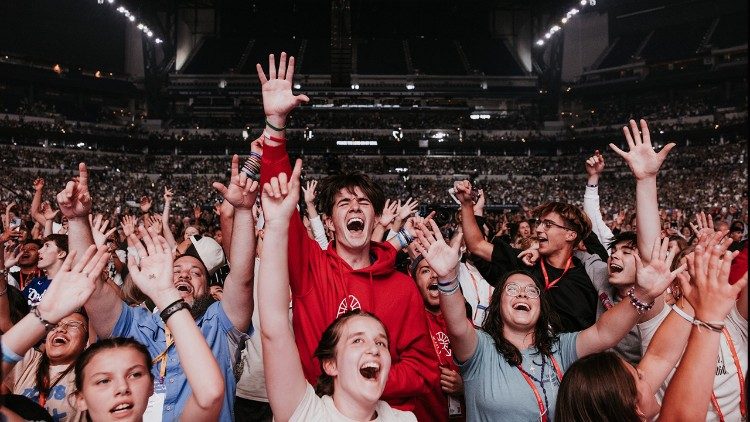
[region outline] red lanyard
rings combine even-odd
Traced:
[[[549,281],[549,277],[546,269],[545,260],[542,258],[540,262],[543,275],[545,283],[545,290],[548,290],[556,285],[560,280],[566,273],[570,266],[572,262],[572,255],[567,261],[562,274],[556,279],[551,282]]]
[[[745,420],[746,414],[746,401],[744,387],[745,382],[737,353],[732,339],[727,329],[725,327],[722,331],[725,337],[733,359],[739,380],[740,388],[740,409],[742,420]],[[718,416],[720,422],[724,422],[725,421],[723,413],[722,413],[715,395],[715,393],[712,393],[711,402]]]
[[[548,422],[547,413],[548,409],[545,409],[541,396],[529,375],[524,371],[520,365],[517,367],[528,384],[531,388],[536,398],[539,409],[541,422]],[[561,381],[563,376],[561,371],[554,357],[550,355],[551,361],[553,365],[557,375],[559,381]]]

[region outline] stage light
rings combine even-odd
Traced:
[[[149,31],[145,34],[150,38],[153,36],[153,32],[151,31]]]
[[[568,19],[568,17],[564,17],[561,19],[561,23],[563,24],[567,23]]]
[[[144,25],[141,23],[140,22],[137,26],[138,29],[141,30],[143,29]]]
[[[297,83],[296,83],[293,85],[294,89],[301,89],[301,84]]]
[[[406,89],[408,90],[412,90],[415,89],[415,85],[412,83],[407,83],[406,85]]]
[[[114,0],[108,0],[106,1],[110,4],[113,4],[114,2]]]
[[[101,78],[102,75],[100,71],[97,70],[94,75],[97,78]]]
[[[549,39],[551,37],[551,33],[547,32],[549,33],[547,33],[543,36],[547,39]]]
[[[586,6],[587,2],[587,0],[581,0],[580,3],[581,6]]]
[[[156,44],[160,44],[163,43],[163,40],[159,39],[161,38],[156,38],[155,42]]]
[[[130,15],[132,16],[129,16],[129,20],[132,22],[134,22],[136,19],[134,15]]]
[[[100,4],[100,5],[104,3],[104,0],[97,0],[97,3]]]
[[[539,46],[543,46],[544,44],[544,40],[540,39],[536,41],[536,44]]]

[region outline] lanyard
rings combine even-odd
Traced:
[[[570,266],[572,262],[572,256],[568,258],[568,259],[561,275],[556,279],[551,282],[549,281],[549,277],[546,269],[545,260],[541,259],[540,263],[545,283],[545,290],[548,290],[555,286],[566,273]]]
[[[517,367],[528,384],[532,390],[534,394],[538,404],[539,408],[540,418],[541,422],[547,422],[548,419],[547,414],[548,409],[546,409],[542,401],[541,396],[538,391],[530,376],[525,372],[519,364]],[[563,376],[558,364],[553,356],[550,355],[551,361],[553,365],[557,375],[559,381],[561,381]],[[542,366],[544,364],[544,360],[542,360]]]
[[[72,363],[58,376],[54,383],[49,384],[50,380],[48,375],[43,376],[43,383],[41,390],[40,388],[38,402],[41,407],[45,407],[47,400],[49,392],[74,368],[74,363]]]
[[[168,351],[174,342],[170,331],[165,325],[165,332],[166,346],[163,352],[162,352],[153,359],[152,364],[157,364],[159,367],[159,372],[161,379],[162,384],[166,375],[167,364],[168,360]]]
[[[33,273],[29,274],[25,279],[22,271],[19,271],[19,282],[20,290],[22,290],[26,287],[28,280],[32,280],[39,275],[39,269],[35,269]]]
[[[739,380],[740,388],[740,407],[741,417],[743,421],[746,420],[746,401],[744,387],[745,382],[739,360],[738,355],[734,346],[734,343],[727,329],[725,327],[722,331],[725,337],[733,359]],[[720,422],[724,422],[725,420],[718,403],[715,393],[712,393],[711,402],[718,416]]]

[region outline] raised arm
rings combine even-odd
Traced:
[[[610,143],[609,146],[626,161],[636,180],[636,227],[638,248],[640,255],[646,264],[650,258],[651,247],[661,234],[661,225],[658,207],[657,188],[657,177],[660,167],[675,144],[671,143],[664,146],[657,154],[652,145],[646,120],[640,119],[640,132],[635,120],[630,120],[630,127],[623,127],[623,132],[629,148],[627,153]]]
[[[45,180],[42,178],[36,178],[33,183],[34,193],[30,209],[30,215],[32,216],[33,220],[43,225],[46,223],[46,219],[41,211],[41,207],[43,191]]]
[[[688,257],[693,277],[693,286],[687,285],[687,290],[683,292],[696,310],[695,319],[700,323],[708,323],[711,327],[693,325],[686,349],[680,364],[666,391],[659,420],[670,421],[697,421],[705,419],[713,388],[717,356],[721,334],[725,319],[736,303],[737,296],[747,283],[747,272],[734,286],[728,283],[731,261],[735,255],[729,252],[722,252],[722,248],[715,246],[709,250],[704,249],[702,245],[697,245],[694,255]],[[684,404],[691,403],[690,407]]]
[[[255,260],[255,242],[253,206],[257,195],[258,182],[250,179],[243,173],[239,173],[239,157],[235,154],[232,159],[231,170],[231,178],[228,187],[215,181],[213,186],[234,208],[234,217],[231,244],[231,252],[229,257],[230,271],[224,283],[224,296],[222,302],[223,309],[235,327],[242,332],[246,332],[250,326],[253,309],[253,272]]]
[[[638,255],[634,255],[637,268],[636,285],[629,293],[630,298],[622,301],[603,314],[593,326],[581,331],[576,341],[577,356],[582,357],[614,347],[629,331],[636,323],[641,314],[646,311],[645,307],[638,309],[641,304],[652,307],[655,298],[659,297],[679,273],[686,269],[684,265],[670,272],[670,266],[677,252],[674,248],[668,251],[669,239],[665,238],[661,243],[657,240],[651,252],[651,260],[646,266]]]
[[[440,291],[440,308],[448,328],[448,335],[455,358],[460,362],[464,362],[472,356],[477,348],[478,340],[476,330],[471,321],[467,318],[464,298],[460,291],[458,276],[458,267],[460,259],[460,239],[449,246],[444,240],[438,226],[434,221],[430,219],[428,227],[423,225],[418,232],[419,241],[416,247],[438,276],[438,287]]]
[[[317,180],[311,180],[306,183],[306,187],[302,189],[306,206],[306,210],[310,223],[311,228],[315,239],[322,249],[326,249],[329,245],[329,241],[326,235],[324,227],[320,216],[317,212],[315,202],[316,194],[316,190],[318,182]]]
[[[260,314],[264,370],[268,397],[275,419],[285,421],[291,417],[304,396],[307,386],[294,337],[288,318],[289,290],[288,251],[289,229],[289,219],[294,212],[299,196],[301,161],[297,160],[291,179],[287,180],[286,174],[282,173],[265,184],[261,196],[265,220],[264,253],[260,263],[259,273],[258,300]]]
[[[486,261],[491,261],[494,248],[493,244],[485,240],[474,214],[474,205],[470,197],[471,185],[469,181],[458,181],[454,183],[455,195],[457,199],[461,202],[461,215],[462,219],[461,223],[464,236],[464,240],[469,251],[474,255]]]
[[[612,232],[603,220],[600,207],[600,203],[598,191],[598,185],[600,177],[605,167],[605,163],[604,158],[598,149],[594,155],[586,160],[587,185],[585,191],[583,205],[584,211],[588,216],[592,223],[592,230],[597,236],[600,242],[606,246],[613,236]]]
[[[79,177],[67,183],[66,187],[57,196],[57,200],[60,211],[68,220],[69,228],[68,232],[69,250],[77,252],[79,256],[83,256],[88,247],[94,244],[94,240],[88,217],[91,210],[91,198],[88,187],[88,173],[85,163],[79,163]],[[114,290],[101,279],[85,306],[90,322],[99,336],[105,337],[110,335],[121,313],[121,301]]]
[[[162,228],[162,232],[165,239],[168,243],[172,251],[176,249],[177,243],[172,232],[170,228],[169,219],[170,219],[171,203],[174,194],[172,190],[165,186],[163,196],[164,202],[164,206],[163,211],[161,216]]]
[[[94,290],[109,257],[105,247],[96,248],[93,244],[84,254],[83,258],[74,266],[76,252],[72,251],[66,258],[60,270],[55,276],[55,282],[50,285],[35,311],[28,314],[2,336],[2,347],[3,351],[2,372],[7,375],[14,365],[19,362],[27,351],[46,336],[48,328],[53,329],[58,322],[82,306]]]
[[[188,308],[183,308],[167,317],[165,324],[173,336],[176,349],[180,360],[180,364],[186,376],[191,392],[181,416],[179,420],[195,421],[218,420],[224,397],[224,379],[218,364],[204,337],[198,328]],[[141,258],[139,263],[131,256],[128,260],[128,266],[132,279],[141,291],[152,299],[159,309],[165,310],[172,304],[181,300],[181,296],[173,283],[173,255],[167,241],[153,230],[140,229],[143,243],[138,242],[137,247]]]

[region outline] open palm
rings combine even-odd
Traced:
[[[278,70],[275,63],[275,59],[273,54],[269,55],[269,74],[267,78],[261,65],[257,63],[256,68],[262,88],[262,92],[264,111],[266,116],[285,116],[301,103],[309,101],[309,98],[305,95],[294,95],[292,92],[292,84],[294,73],[294,57],[289,58],[288,67],[286,53],[282,52],[280,58]]]
[[[640,180],[656,176],[663,162],[671,150],[676,144],[672,143],[666,145],[662,150],[657,153],[653,148],[650,137],[650,133],[646,121],[642,119],[640,122],[641,126],[640,132],[635,121],[630,120],[630,127],[623,127],[623,132],[629,148],[627,153],[610,142],[609,146],[612,149],[625,160],[636,179]]]
[[[441,278],[446,278],[457,274],[457,268],[460,258],[460,241],[456,242],[452,242],[453,246],[448,245],[443,238],[438,226],[433,220],[429,220],[430,229],[424,224],[420,224],[420,229],[417,234],[419,240],[417,245],[417,249],[423,256],[433,270]]]
[[[288,179],[286,173],[280,173],[277,177],[273,177],[269,182],[265,183],[261,195],[262,207],[266,225],[278,223],[288,225],[289,219],[294,211],[299,200],[300,180],[302,161],[298,159],[295,164],[291,177]]]
[[[682,265],[673,271],[670,271],[671,265],[676,253],[676,249],[669,250],[669,238],[665,237],[661,242],[657,239],[652,251],[650,261],[645,267],[639,255],[634,254],[637,269],[636,278],[637,285],[648,292],[649,297],[654,298],[660,295],[672,282],[676,277],[686,269],[686,265]]]

